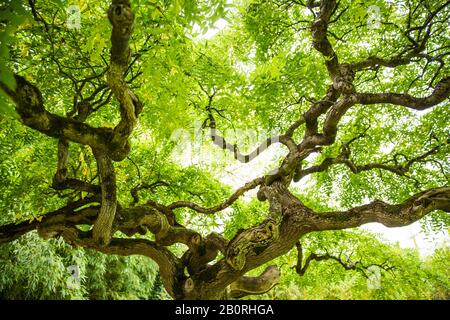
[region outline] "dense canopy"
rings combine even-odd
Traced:
[[[356,228],[372,221],[398,228],[420,221],[429,234],[448,231],[450,206],[450,109],[449,31],[450,1],[414,0],[387,1],[285,0],[113,0],[109,1],[7,0],[0,4],[0,293],[0,297],[225,299],[262,295],[267,298],[449,298],[448,248],[443,248],[424,261],[412,250],[402,250]],[[77,285],[66,281],[68,265],[76,276]],[[42,268],[54,270],[44,281]],[[21,288],[27,281],[32,284],[26,295]],[[380,289],[373,281],[387,278]]]

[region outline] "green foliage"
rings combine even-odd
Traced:
[[[131,257],[107,256],[94,251],[78,249],[75,250],[61,240],[43,241],[34,232],[12,243],[0,246],[0,299],[89,299],[93,300],[106,299],[167,299],[168,296],[161,284],[156,264],[147,258],[135,256]],[[79,273],[79,277],[74,278],[75,273],[71,272],[70,268],[76,267]]]
[[[380,280],[376,285],[361,272],[355,271],[346,271],[338,262],[331,260],[311,263],[305,274],[301,278],[292,268],[297,262],[297,253],[294,248],[287,256],[278,258],[275,262],[282,266],[282,276],[279,284],[271,291],[258,299],[330,299],[334,300],[359,299],[379,299],[384,300],[399,299],[403,300],[416,299],[449,299],[450,282],[448,276],[447,267],[450,251],[448,247],[437,249],[433,255],[421,259],[417,250],[409,249],[403,249],[380,240],[375,236],[353,231],[339,231],[310,234],[301,241],[307,244],[304,248],[305,257],[312,252],[324,254],[324,250],[335,256],[341,255],[344,261],[349,260],[355,262],[360,261],[367,266],[384,263],[395,268],[389,271],[380,270]],[[366,272],[369,277],[372,273]]]
[[[166,204],[179,200],[191,201],[206,206],[216,205],[229,197],[232,187],[220,183],[233,156],[223,154],[205,138],[200,154],[196,139],[200,139],[210,95],[215,94],[212,103],[219,131],[232,133],[226,138],[248,152],[263,140],[258,134],[280,134],[306,110],[312,100],[322,97],[330,83],[323,58],[311,45],[310,24],[314,18],[309,10],[290,1],[242,0],[236,1],[214,0],[134,0],[135,23],[130,45],[135,63],[126,78],[145,106],[131,140],[132,148],[128,159],[116,164],[119,203],[127,206],[133,201],[129,190],[145,183],[165,182],[163,186],[140,190],[141,204],[151,200]],[[47,111],[64,116],[71,110],[83,80],[96,74],[100,76],[84,83],[84,99],[104,82],[109,59],[111,27],[106,14],[110,1],[73,1],[82,11],[81,29],[67,29],[67,1],[54,0],[36,1],[35,5],[46,25],[36,20],[26,1],[8,0],[0,3],[0,79],[8,88],[15,87],[13,72],[23,75],[41,89]],[[71,248],[60,240],[43,241],[34,232],[12,243],[0,246],[0,299],[168,299],[157,266],[147,258],[108,256],[87,250]],[[417,252],[382,242],[375,236],[353,231],[310,234],[304,237],[305,252],[344,253],[369,264],[387,262],[396,268],[393,272],[382,272],[382,287],[377,290],[368,289],[366,279],[359,273],[345,270],[335,262],[313,262],[304,276],[300,278],[291,268],[296,262],[296,250],[271,262],[283,266],[281,284],[261,298],[276,299],[449,299],[448,267],[449,248],[441,248],[430,257],[420,258]],[[18,122],[11,102],[0,89],[0,225],[35,219],[84,194],[50,189],[56,165],[56,140],[32,131]],[[365,136],[353,141],[351,158],[356,164],[392,163],[395,154],[402,165],[449,138],[450,111],[447,101],[427,112],[413,112],[408,109],[388,105],[352,107],[340,123],[336,143],[325,148],[321,154],[304,160],[303,167],[320,164],[325,158],[338,156],[342,145],[365,131]],[[313,174],[290,188],[308,206],[319,211],[345,209],[377,199],[398,203],[420,190],[450,184],[450,147],[447,143],[431,160],[415,163],[410,169],[409,179],[376,169],[354,175],[347,166],[337,165],[322,173]],[[374,55],[390,57],[409,44],[392,23],[383,23],[378,30],[367,26],[368,6],[379,6],[382,21],[405,25],[408,5],[419,1],[361,1],[341,0],[339,12],[348,7],[330,27],[330,40],[338,56],[348,63]],[[199,215],[184,209],[176,210],[177,221],[206,235],[215,230],[231,240],[240,229],[256,225],[265,219],[269,205],[253,199],[239,200],[228,209],[213,216]],[[430,90],[428,81],[439,71],[437,79],[449,73],[449,64],[431,63],[425,70],[423,65],[400,66],[393,71],[372,70],[354,81],[358,91],[391,91],[423,96]],[[97,169],[90,148],[70,144],[70,176],[87,182],[96,181]],[[90,125],[114,127],[120,118],[118,103],[114,99],[87,120]],[[436,212],[423,219],[423,228],[429,234],[449,230],[450,219],[447,214]],[[447,32],[439,32],[429,40],[427,51],[449,42]],[[74,265],[80,269],[80,287],[70,289],[67,282],[71,275],[67,268]],[[227,27],[208,40],[204,33],[222,19],[227,20]],[[423,23],[425,16],[418,11],[413,17],[417,24]],[[428,1],[429,10],[434,10],[440,1]],[[238,133],[250,131],[253,139],[242,138]],[[298,142],[304,133],[300,127],[294,137]],[[175,246],[170,249],[181,255],[182,247]],[[191,146],[190,159],[182,154]],[[264,270],[262,266],[251,272],[255,275]],[[358,32],[348,33],[355,26]]]
[[[14,89],[16,85],[12,69],[9,62],[10,60],[10,53],[7,46],[12,43],[14,39],[11,35],[15,33],[19,27],[25,23],[30,19],[30,15],[26,10],[23,2],[10,0],[11,1],[3,1],[0,5],[0,15],[1,19],[0,24],[0,77],[5,85],[11,89]],[[2,90],[0,93],[0,116],[5,116],[16,117],[15,110]]]

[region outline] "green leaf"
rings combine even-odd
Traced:
[[[19,115],[17,113],[12,102],[8,96],[1,90],[0,91],[0,115],[11,117],[17,119],[19,119]]]
[[[0,78],[1,80],[9,89],[14,90],[15,90],[16,86],[16,82],[15,80],[14,73],[8,68],[4,66],[0,65]]]

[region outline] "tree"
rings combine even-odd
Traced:
[[[31,0],[25,4],[10,0],[1,5],[3,27],[1,60],[2,132],[7,143],[2,149],[3,159],[29,163],[12,171],[17,184],[4,179],[8,192],[3,195],[2,204],[14,216],[0,227],[0,243],[10,242],[35,229],[43,239],[59,237],[70,245],[115,255],[144,255],[157,263],[164,288],[175,299],[207,299],[238,298],[271,290],[281,277],[276,265],[267,266],[259,276],[245,275],[296,248],[298,252],[297,274],[303,275],[312,261],[332,260],[346,269],[366,272],[370,264],[326,251],[304,255],[303,243],[311,233],[354,228],[373,221],[389,227],[406,226],[429,215],[432,225],[447,226],[450,212],[448,98],[450,94],[450,78],[448,74],[448,25],[450,2],[404,0],[397,2],[370,1],[359,4],[352,1],[237,1],[230,9],[226,1],[143,1],[115,0],[88,5],[83,2],[66,12],[64,3]],[[174,130],[198,119],[213,142],[240,162],[249,163],[273,143],[284,148],[275,168],[231,192],[201,166],[182,167],[168,157],[175,147],[170,138]],[[250,127],[278,132],[250,153],[245,154],[222,133],[227,129]],[[221,17],[230,20],[228,30],[209,40],[197,40],[192,32],[209,28]],[[14,135],[23,125],[34,130],[21,147],[22,153],[17,155]],[[213,226],[231,218],[222,234],[212,231]],[[257,200],[246,202],[241,199],[247,191],[255,190]],[[372,262],[384,270],[392,268],[383,262]],[[77,10],[81,9],[81,26],[76,25]],[[34,204],[27,211],[26,199]],[[51,165],[57,168],[49,177]]]

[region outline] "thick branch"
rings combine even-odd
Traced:
[[[436,84],[433,91],[429,96],[422,98],[414,97],[408,94],[388,93],[357,93],[354,95],[357,101],[357,103],[365,105],[386,103],[391,104],[404,106],[416,110],[424,110],[434,106],[442,102],[450,96],[450,77],[446,77]]]
[[[111,158],[116,161],[124,160],[129,151],[129,145],[117,146],[110,143],[113,137],[113,131],[108,128],[95,128],[81,122],[68,118],[59,116],[46,111],[44,107],[42,95],[38,88],[19,75],[15,75],[16,85],[15,91],[10,89],[0,81],[0,88],[16,102],[16,110],[20,117],[21,122],[25,125],[49,136],[91,146],[93,148],[108,153]]]
[[[53,182],[52,186],[55,190],[59,190],[70,189],[78,191],[82,191],[90,193],[98,193],[102,192],[100,186],[91,183],[76,179],[68,178],[67,179],[61,182]]]
[[[325,57],[326,61],[326,65],[330,76],[334,79],[339,72],[339,65],[337,56],[332,47],[330,42],[327,37],[327,33],[328,25],[330,18],[336,5],[336,0],[321,0],[320,3],[320,10],[318,15],[311,28],[313,43],[314,48],[320,52]]]
[[[62,235],[66,241],[71,244],[95,249],[105,253],[126,255],[133,254],[143,254],[155,260],[159,265],[168,291],[173,297],[177,297],[175,283],[183,277],[181,262],[168,250],[161,246],[168,246],[178,242],[186,244],[190,250],[200,256],[199,252],[203,242],[199,234],[180,225],[171,226],[164,214],[151,207],[144,206],[125,209],[118,209],[112,230],[118,230],[130,236],[138,232],[145,234],[147,230],[155,234],[156,243],[141,239],[112,239],[107,247],[103,246],[92,239],[92,233],[82,233],[76,229],[76,225],[83,224],[93,224],[102,207],[96,205],[81,209],[78,209],[90,203],[98,203],[101,199],[91,198],[85,198],[53,212],[44,215],[41,220],[25,221],[18,224],[14,223],[0,227],[0,244],[12,241],[24,234],[37,229],[40,236],[46,239]],[[214,236],[208,242],[217,243]],[[217,246],[224,246],[219,240]],[[165,273],[162,269],[167,269]]]
[[[280,276],[280,272],[275,264],[267,267],[263,273],[259,276],[255,277],[242,276],[236,281],[231,284],[228,289],[228,296],[231,298],[241,298],[248,295],[256,295],[265,293],[272,289],[279,281]]]
[[[374,56],[371,56],[365,60],[357,62],[350,64],[351,69],[355,71],[359,71],[365,69],[371,68],[375,68],[378,66],[382,66],[392,68],[402,65],[408,64],[412,62],[412,58],[408,56],[403,57],[401,56],[395,56],[391,58],[387,59],[382,58]],[[410,56],[415,56],[414,54]]]
[[[101,207],[98,217],[93,227],[93,237],[95,241],[101,245],[108,245],[109,241],[112,236],[112,226],[114,219],[117,205],[116,192],[116,180],[113,163],[107,155],[94,150],[94,153],[97,163],[100,180],[102,200]]]
[[[187,298],[203,299],[220,298],[222,291],[250,270],[288,252],[295,244],[302,235],[312,231],[340,229],[355,227],[370,222],[381,222],[388,226],[401,226],[409,224],[419,219],[431,211],[440,209],[450,212],[450,188],[436,188],[416,195],[401,205],[389,205],[377,200],[371,204],[343,212],[315,213],[292,195],[282,183],[277,181],[269,186],[264,187],[265,196],[271,202],[276,201],[274,208],[281,213],[281,220],[277,225],[274,220],[270,219],[261,224],[249,229],[241,231],[228,245],[225,258],[212,265],[207,265],[189,278],[185,287],[191,290],[185,292]]]
[[[325,96],[324,96],[322,100],[313,103],[311,107],[305,112],[304,117],[306,124],[306,129],[305,136],[310,136],[316,134],[318,130],[318,120],[319,116],[323,114],[335,103],[339,96],[338,92],[334,88],[332,85],[330,85]]]
[[[397,205],[391,205],[379,200],[374,201],[368,204],[353,208],[346,211],[327,212],[315,213],[310,216],[310,222],[313,230],[334,230],[358,227],[364,224],[372,222],[378,222],[388,227],[399,227],[408,225],[420,219],[432,211],[439,210],[450,212],[450,187],[442,187],[427,190],[414,195],[402,203]]]
[[[139,206],[126,209],[118,208],[112,228],[113,232],[120,231],[128,236],[132,236],[137,233],[144,234],[149,231],[155,235],[156,239],[160,245],[168,246],[179,242],[187,245],[193,252],[197,252],[203,240],[199,234],[178,224],[173,226],[169,222],[165,214],[151,207],[145,206]],[[0,227],[0,243],[4,243],[12,241],[24,234],[31,231],[38,229],[41,235],[47,238],[57,236],[57,234],[48,231],[55,226],[73,226],[81,224],[94,224],[101,209],[97,204],[101,202],[100,197],[96,196],[75,202],[55,211],[48,213],[42,217],[41,221],[35,220],[9,224]],[[218,239],[224,240],[220,237],[216,236],[207,238],[208,242],[224,245]],[[87,208],[79,209],[88,204],[95,204]]]
[[[107,75],[108,85],[120,104],[121,119],[118,125],[114,129],[114,134],[112,143],[116,145],[125,145],[129,136],[136,125],[138,115],[142,109],[142,105],[137,96],[128,87],[124,78],[131,55],[131,51],[129,47],[129,40],[133,31],[134,17],[129,0],[113,0],[108,12],[108,17],[113,27],[111,37],[111,57],[109,69]]]
[[[14,241],[24,234],[37,229],[41,225],[56,221],[59,223],[62,221],[66,221],[66,217],[72,219],[71,221],[78,223],[83,223],[85,216],[85,212],[80,212],[75,216],[70,216],[79,208],[91,203],[98,203],[100,200],[98,196],[81,199],[81,200],[71,203],[64,207],[44,215],[41,221],[35,219],[32,221],[26,221],[19,223],[13,223],[6,225],[0,226],[0,244]],[[98,212],[96,211],[94,212],[90,212],[94,217]]]

